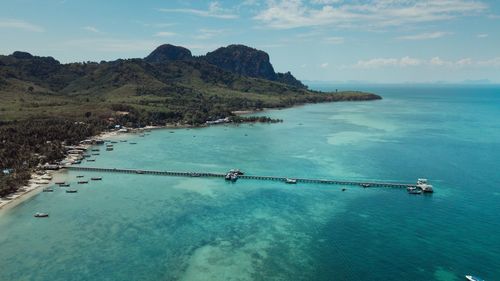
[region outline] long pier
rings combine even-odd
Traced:
[[[80,171],[100,172],[113,173],[140,174],[154,175],[171,176],[194,177],[208,177],[223,178],[227,175],[223,173],[195,172],[163,171],[155,170],[120,169],[116,168],[83,167],[78,166],[69,166],[65,168],[69,170]],[[412,183],[379,182],[369,181],[359,181],[337,180],[323,179],[301,178],[293,178],[298,183],[326,184],[337,185],[356,185],[364,187],[383,187],[400,188],[417,187],[417,185]],[[264,180],[269,181],[277,181],[286,182],[288,177],[269,176],[247,175],[238,175],[238,179]]]

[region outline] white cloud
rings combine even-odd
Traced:
[[[398,37],[398,39],[409,40],[424,40],[440,38],[451,33],[447,32],[433,32],[431,33],[422,33],[413,35],[409,35]]]
[[[333,4],[342,2],[342,0],[311,0],[311,3],[316,4]]]
[[[328,37],[324,39],[326,43],[333,44],[343,44],[345,41],[346,40],[342,37]]]
[[[0,28],[21,30],[33,32],[45,32],[44,28],[41,27],[36,25],[22,20],[12,19],[0,19]]]
[[[447,20],[461,16],[476,14],[485,10],[488,6],[482,2],[473,0],[443,0],[439,1],[433,0],[368,0],[361,2],[344,2],[334,5],[330,3],[316,7],[305,4],[302,0],[280,0],[278,1],[268,1],[267,8],[259,12],[254,19],[269,27],[277,29],[286,29],[313,26],[327,26],[344,27],[363,26],[363,28],[371,27],[390,26]]]
[[[475,60],[471,58],[463,58],[456,60],[444,60],[437,56],[430,59],[418,59],[407,56],[400,58],[375,58],[367,60],[359,60],[356,64],[349,66],[345,66],[342,68],[367,69],[375,69],[387,67],[415,67],[419,66],[436,67],[445,67],[453,69],[471,67],[500,67],[500,57],[486,60]]]
[[[329,65],[329,63],[325,63],[327,62],[323,63],[319,66],[322,68],[327,68]]]
[[[133,40],[113,39],[84,39],[70,40],[65,42],[65,45],[77,50],[108,52],[122,52],[145,51],[150,51],[160,45],[160,43],[155,41],[143,40]]]
[[[161,31],[154,34],[155,37],[169,37],[174,36],[177,34],[173,32],[163,31]]]
[[[87,31],[89,31],[95,33],[100,33],[100,29],[99,31],[96,27],[92,26],[86,26],[81,29],[83,29]]]
[[[209,4],[208,10],[190,9],[173,9],[167,8],[157,9],[162,12],[177,13],[184,13],[191,14],[204,17],[210,17],[222,19],[233,19],[238,18],[238,15],[237,15],[233,13],[229,10],[222,8],[218,2],[214,1]]]
[[[485,38],[489,37],[489,34],[481,33],[482,34],[478,34],[477,37],[480,38]]]
[[[198,30],[198,33],[194,38],[202,40],[209,39],[210,39],[220,34],[222,34],[227,31],[223,29],[209,29],[203,28]]]

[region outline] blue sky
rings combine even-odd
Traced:
[[[119,58],[144,57],[160,44],[169,43],[187,47],[196,55],[201,55],[218,47],[236,43],[248,45],[268,52],[276,71],[290,71],[301,80],[336,81],[361,81],[385,83],[484,80],[500,84],[500,1],[487,0],[300,0],[193,1],[59,0],[11,0],[0,2],[0,54],[9,54],[16,50],[25,50],[37,55],[52,56],[62,62],[113,60]]]

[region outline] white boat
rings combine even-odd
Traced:
[[[290,184],[296,184],[297,182],[297,180],[296,179],[286,178],[285,181],[285,183]]]
[[[48,175],[45,175],[40,178],[44,180],[50,180],[48,181],[52,180],[52,177]]]
[[[416,185],[422,192],[427,193],[432,193],[433,191],[433,186],[428,184],[428,180],[424,178],[419,178]]]
[[[38,212],[34,214],[34,217],[41,218],[49,217],[49,214],[48,213],[44,213]]]
[[[485,281],[485,280],[480,278],[476,276],[470,275],[465,275],[466,279],[470,281]]]

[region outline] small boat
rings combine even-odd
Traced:
[[[201,175],[197,173],[190,173],[190,176],[193,177],[201,177]]]
[[[465,278],[470,281],[484,281],[484,279],[482,279],[476,276],[470,275],[465,275]]]
[[[111,143],[112,143],[114,144],[119,142],[115,141],[111,141]],[[109,145],[108,144],[108,146],[109,146]]]
[[[67,188],[66,193],[77,193],[78,192],[77,189],[68,189]]]
[[[100,153],[94,153],[91,155],[96,156],[100,155]]]
[[[72,163],[73,164],[81,164],[81,161],[79,160],[77,160]]]
[[[127,142],[127,140],[120,140],[120,142]]]
[[[296,179],[286,178],[285,181],[286,184],[296,184],[297,182],[297,180]]]
[[[77,175],[76,178],[83,178],[85,176],[81,175]]]
[[[135,142],[131,142],[128,144],[134,145],[138,143]]]
[[[144,172],[140,170],[137,170],[136,173],[139,174],[143,174]]]
[[[346,192],[346,188],[342,188],[343,193],[345,190]]]
[[[362,187],[367,188],[365,187],[370,187],[371,185],[367,183],[364,183],[360,184]]]
[[[87,181],[79,181],[76,183],[81,184],[86,184],[89,182]]]
[[[95,162],[95,159],[88,159],[87,162]]]
[[[113,151],[113,147],[108,147],[107,146],[106,151]]]
[[[58,181],[54,183],[58,185],[65,184],[65,181]]]
[[[46,176],[42,176],[41,179],[46,180],[50,180],[48,181],[52,180],[52,177],[48,175],[44,175]]]
[[[44,180],[40,180],[35,182],[37,184],[49,184],[49,181]]]
[[[93,152],[97,152],[101,150],[99,149],[92,149]]]
[[[414,194],[417,195],[422,193],[422,191],[420,190],[415,189],[413,190],[408,190],[409,195],[410,194]]]
[[[239,170],[240,169],[232,169],[228,172],[239,175],[244,175],[244,172]]]
[[[43,191],[44,192],[54,192],[54,189],[50,187],[46,187],[48,188],[44,188]]]
[[[71,185],[68,183],[62,183],[64,184],[59,184],[59,187],[68,187]]]
[[[92,156],[90,154],[86,154],[82,156],[84,156],[84,158],[89,158]]]
[[[49,214],[47,213],[38,212],[34,214],[34,217],[39,218],[44,218],[49,217]]]
[[[225,179],[227,181],[236,182],[238,178],[238,175],[234,173],[229,172],[229,173],[226,174]]]
[[[98,180],[102,180],[102,177],[93,177],[90,179],[95,181]]]

